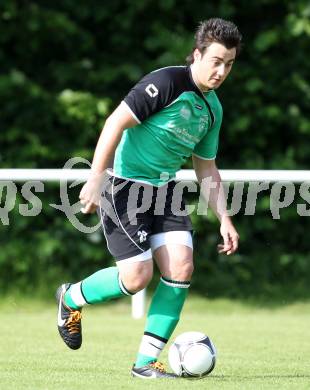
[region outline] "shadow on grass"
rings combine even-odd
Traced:
[[[291,374],[278,375],[274,374],[248,375],[237,375],[233,374],[235,375],[212,375],[212,379],[224,381],[236,380],[236,378],[248,380],[252,380],[259,379],[257,380],[266,379],[303,379],[310,378],[310,373],[309,375],[301,374],[289,375]]]

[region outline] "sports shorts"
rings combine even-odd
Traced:
[[[152,251],[166,243],[180,243],[192,248],[192,226],[191,221],[187,213],[182,190],[176,181],[171,181],[161,187],[157,187],[144,183],[117,177],[110,175],[105,184],[101,196],[100,205],[98,210],[109,251],[116,261],[126,261],[131,262],[149,260],[152,256]]]

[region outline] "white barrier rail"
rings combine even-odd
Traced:
[[[26,182],[27,181],[62,182],[67,181],[72,182],[76,180],[82,181],[86,181],[90,173],[90,169],[0,169],[0,181]],[[293,182],[295,183],[310,182],[310,170],[220,170],[220,174],[223,182]],[[145,310],[146,291],[144,289],[132,297],[132,318],[143,318]],[[195,170],[180,170],[176,175],[177,180],[186,181],[196,181]]]
[[[90,170],[88,169],[0,169],[0,180],[8,180],[21,182],[30,180],[49,181],[64,181],[87,180]],[[232,182],[241,181],[247,182],[258,181],[274,182],[283,181],[289,181],[297,183],[308,181],[310,181],[310,170],[219,170],[223,181],[227,182],[228,181]],[[194,170],[180,170],[177,174],[176,178],[179,180],[190,181],[195,181],[196,178]]]

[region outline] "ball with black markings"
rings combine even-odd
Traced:
[[[177,337],[170,347],[169,350],[168,357],[169,363],[172,369],[177,376],[196,378],[194,377],[201,378],[211,373],[215,366],[217,353],[214,345],[210,338],[205,333],[192,331],[183,333]]]

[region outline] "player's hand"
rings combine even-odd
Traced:
[[[230,255],[236,252],[238,248],[239,238],[239,236],[231,220],[227,215],[222,218],[220,230],[221,235],[223,238],[224,243],[218,245],[218,253],[224,253],[228,255]]]
[[[99,204],[102,185],[103,178],[103,174],[92,174],[82,188],[79,196],[80,202],[82,206],[81,211],[82,213],[87,214],[95,212]]]

